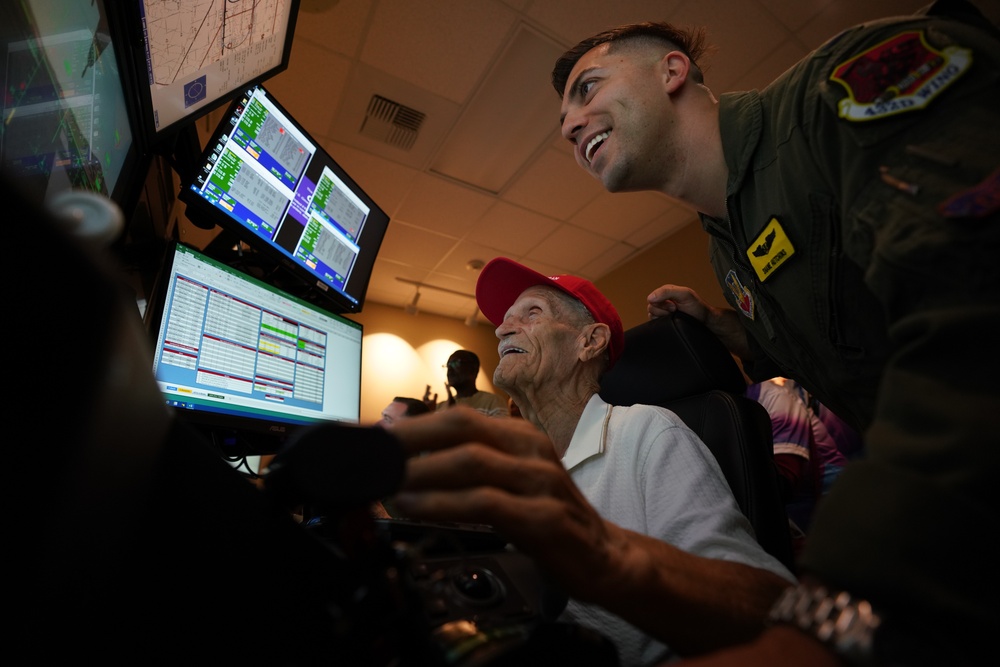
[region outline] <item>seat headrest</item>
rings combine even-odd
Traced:
[[[667,401],[703,393],[712,390],[722,390],[740,395],[746,390],[746,382],[735,360],[719,339],[700,321],[682,312],[677,312],[671,315],[657,318],[628,329],[625,333],[624,352],[615,366],[602,377],[600,395],[605,401],[617,405],[647,404],[660,405]]]

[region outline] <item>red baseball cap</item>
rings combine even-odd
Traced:
[[[610,329],[609,355],[610,359],[609,368],[613,366],[620,356],[624,346],[623,326],[618,312],[608,299],[588,280],[573,275],[559,275],[547,277],[508,258],[501,257],[491,260],[481,271],[476,288],[476,296],[478,307],[491,323],[498,327],[502,323],[507,311],[525,289],[538,285],[554,287],[581,301],[597,322],[606,324]]]

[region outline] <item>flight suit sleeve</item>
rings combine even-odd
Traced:
[[[877,650],[909,664],[926,664],[934,658],[950,665],[964,652],[980,649],[1000,624],[993,584],[1000,553],[997,541],[988,537],[1000,512],[995,480],[1000,461],[1000,372],[997,347],[1000,324],[1000,132],[1000,45],[985,33],[950,25],[929,24],[904,45],[946,58],[941,78],[909,96],[888,97],[880,108],[855,83],[872,82],[845,69],[822,90],[835,151],[828,152],[846,194],[842,242],[846,252],[865,270],[866,285],[884,306],[891,350],[880,384],[872,423],[865,433],[866,456],[846,467],[817,511],[800,565],[802,571],[870,600],[885,617],[877,636]],[[893,55],[884,49],[897,35],[887,32],[867,41],[858,53],[876,54],[890,68]],[[962,68],[959,77],[946,78],[947,68]],[[849,52],[837,64],[849,62]]]

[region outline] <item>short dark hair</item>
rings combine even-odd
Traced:
[[[463,367],[467,367],[474,370],[477,374],[480,368],[480,360],[477,354],[469,350],[461,349],[451,354],[448,361],[459,361]]]
[[[423,401],[417,398],[405,397],[400,397],[398,396],[393,398],[393,402],[397,402],[405,404],[407,407],[404,413],[407,416],[415,416],[430,412],[429,406]]]
[[[707,52],[704,28],[681,28],[666,22],[644,22],[623,25],[594,35],[581,41],[557,59],[551,74],[552,84],[559,96],[563,96],[570,73],[581,57],[592,49],[604,43],[612,43],[611,50],[619,44],[636,40],[655,41],[681,51],[691,59],[693,79],[699,83],[703,83],[703,75],[697,61]]]

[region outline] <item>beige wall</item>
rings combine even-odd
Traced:
[[[481,367],[477,382],[478,389],[496,393],[506,400],[507,395],[492,386],[492,376],[497,364],[497,340],[492,327],[485,324],[469,327],[460,320],[421,312],[414,316],[406,314],[402,308],[367,301],[361,313],[350,315],[350,319],[362,324],[364,328],[362,370],[361,423],[377,422],[383,408],[397,395],[422,398],[427,384],[431,385],[431,393],[438,393],[438,400],[445,400],[445,370],[441,367],[456,349],[468,349],[479,355]]]
[[[361,313],[349,317],[364,326],[364,346],[362,368],[361,423],[371,423],[378,419],[382,410],[396,394],[421,398],[427,384],[444,400],[445,371],[441,367],[453,350],[464,348],[476,352],[481,362],[481,371],[477,383],[479,389],[496,393],[506,399],[506,394],[493,387],[491,379],[497,363],[497,339],[491,326],[483,324],[470,328],[460,320],[421,312],[414,316],[408,315],[399,307],[367,302]],[[645,253],[595,283],[618,308],[626,329],[647,320],[645,298],[650,291],[668,282],[692,287],[711,303],[721,305],[725,302],[708,260],[708,238],[696,220]]]
[[[594,283],[612,302],[618,310],[626,329],[648,320],[645,297],[654,289],[664,284],[669,283],[691,287],[710,303],[721,306],[725,304],[722,290],[718,284],[708,258],[708,236],[702,229],[698,220],[694,218],[691,223],[639,256]]]

